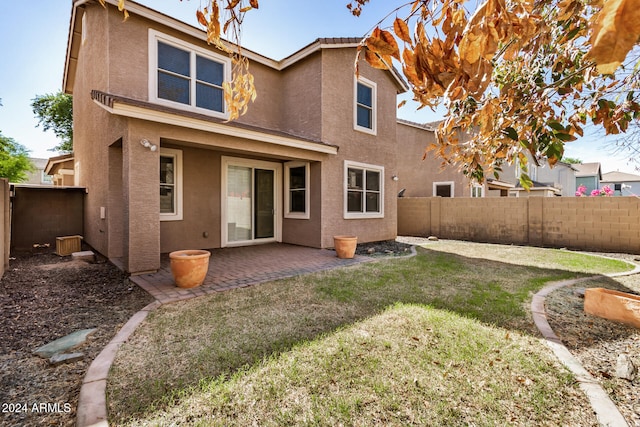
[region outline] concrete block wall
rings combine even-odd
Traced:
[[[483,242],[553,247],[610,252],[640,253],[640,199],[633,197],[606,197],[586,198],[566,197],[542,198],[402,198],[398,199],[398,235],[435,236],[442,238]]]

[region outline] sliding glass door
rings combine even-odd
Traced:
[[[231,158],[223,158],[223,234],[226,230],[226,240],[223,235],[223,245],[248,244],[265,241],[278,240],[279,221],[277,213],[278,209],[281,164],[268,162]]]

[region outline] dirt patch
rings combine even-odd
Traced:
[[[154,300],[144,291],[130,283],[125,274],[103,259],[89,263],[48,253],[35,255],[22,255],[11,260],[9,269],[0,282],[0,359],[0,425],[38,426],[49,425],[73,426],[75,422],[78,397],[83,377],[92,361],[134,313]],[[75,350],[85,354],[83,360],[52,367],[48,361],[32,354],[33,349],[78,330],[97,327],[96,331],[82,347]]]

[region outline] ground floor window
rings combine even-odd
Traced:
[[[344,218],[366,218],[377,217],[379,218],[384,216],[383,202],[384,198],[384,168],[380,166],[370,165],[352,162],[345,162],[345,207]]]
[[[310,195],[309,186],[309,163],[303,162],[289,162],[285,164],[285,171],[284,175],[285,179],[285,205],[285,218],[309,219],[309,199]]]
[[[168,221],[171,220],[182,220],[182,151],[174,149],[161,148],[160,153],[160,219]]]

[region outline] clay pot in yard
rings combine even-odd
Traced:
[[[199,286],[203,283],[207,273],[211,252],[204,250],[181,250],[172,252],[169,254],[171,265],[171,269],[174,280],[177,286],[183,288],[191,288]]]
[[[585,312],[596,316],[623,323],[640,329],[640,297],[636,295],[621,292],[602,288],[589,288],[585,290],[584,309]]]
[[[349,259],[354,257],[357,244],[357,236],[340,235],[342,236],[334,236],[334,246],[337,256],[341,258]]]

